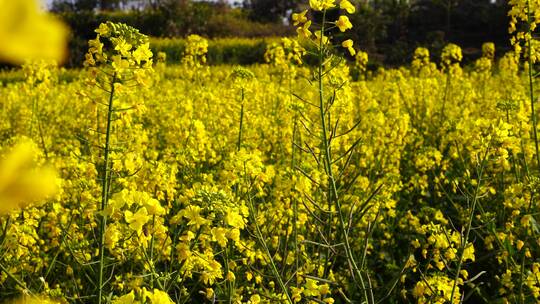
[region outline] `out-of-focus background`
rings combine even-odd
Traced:
[[[139,29],[144,33],[154,37],[182,38],[190,34],[197,34],[213,39],[217,44],[210,44],[209,57],[210,64],[232,63],[251,64],[261,60],[268,41],[275,37],[295,35],[295,30],[290,24],[291,13],[305,8],[308,1],[292,0],[223,0],[207,1],[185,0],[43,0],[47,9],[59,15],[70,26],[72,33],[68,66],[79,66],[82,62],[87,40],[95,36],[93,29],[106,20],[125,23]],[[357,47],[368,52],[373,62],[390,66],[396,66],[409,62],[414,49],[419,46],[428,47],[436,57],[443,46],[450,42],[463,46],[465,62],[479,58],[481,43],[488,41],[495,42],[500,53],[508,50],[509,38],[507,31],[507,5],[505,0],[362,0],[356,2],[358,10],[350,19],[355,26],[347,35],[357,43]],[[156,38],[153,47],[166,52],[173,61],[178,53],[173,46],[181,44],[180,39],[175,43]],[[235,43],[221,37],[238,39]],[[222,53],[220,49],[228,49]]]

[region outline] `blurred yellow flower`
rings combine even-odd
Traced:
[[[294,22],[294,26],[299,26],[297,25],[302,24],[304,23],[308,20],[306,16],[307,10],[305,10],[300,13],[293,13],[292,15],[292,19]]]
[[[102,36],[107,37],[110,32],[109,26],[105,23],[101,23],[97,29],[96,28],[95,32]]]
[[[225,222],[229,225],[233,227],[243,229],[245,226],[245,222],[243,218],[240,214],[232,210],[228,212],[225,218]]]
[[[25,296],[15,300],[9,301],[5,304],[57,304],[61,302],[54,301],[47,298],[41,297],[27,296]]]
[[[132,45],[128,43],[123,39],[122,38],[119,38],[112,40],[115,47],[114,49],[118,51],[122,56],[127,56],[129,51],[132,49]]]
[[[216,241],[222,247],[226,247],[228,241],[226,237],[227,231],[227,229],[219,227],[215,227],[211,229],[211,231],[212,239]]]
[[[473,244],[471,242],[469,245],[468,243],[465,249],[464,248],[463,256],[463,260],[466,261],[468,260],[475,261],[475,249]]]
[[[172,304],[174,303],[166,292],[156,289],[154,289],[153,292],[145,292],[145,296],[149,299],[151,304]]]
[[[326,45],[329,41],[328,37],[325,35],[321,35],[321,31],[317,31],[316,33],[315,31],[316,40],[316,44],[319,45],[322,43],[324,45]],[[322,42],[321,40],[322,38]]]
[[[150,49],[149,43],[144,43],[136,49],[133,53],[133,58],[139,65],[142,61],[146,61],[150,58],[152,58],[152,53]]]
[[[111,303],[115,304],[131,304],[135,303],[135,296],[133,291],[130,292],[130,293],[120,297],[116,299]]]
[[[302,27],[298,27],[297,30],[299,37],[310,38],[312,34],[310,30],[309,29],[311,25],[312,22],[311,21],[307,21]]]
[[[57,182],[55,170],[48,168],[41,168],[37,169],[35,158],[37,151],[33,143],[29,142],[24,142],[14,147],[12,151],[0,162],[0,215],[8,213],[13,210],[24,207],[29,204],[40,200],[55,193],[57,189]]]
[[[340,29],[341,32],[344,32],[349,29],[352,29],[352,24],[347,16],[340,16],[338,20],[335,22],[336,26]]]
[[[248,302],[248,303],[253,304],[257,304],[261,303],[261,297],[257,294],[251,296],[249,301]]]
[[[320,11],[328,9],[335,7],[335,0],[310,0],[309,3],[311,8],[316,11]]]
[[[342,42],[342,47],[346,48],[350,52],[351,56],[355,56],[356,52],[356,51],[353,47],[354,41],[350,39],[349,39]]]
[[[355,7],[350,1],[346,0],[342,0],[340,3],[340,8],[345,10],[350,14],[351,14],[355,13],[356,9]]]
[[[65,59],[67,52],[66,46],[68,33],[68,28],[62,23],[51,15],[40,12],[37,0],[0,0],[0,61],[5,61],[17,64],[20,64],[27,60],[35,60],[40,59],[55,60],[60,62]]]

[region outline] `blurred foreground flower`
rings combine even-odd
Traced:
[[[16,64],[20,64],[27,60],[35,60],[40,59],[55,60],[60,63],[65,59],[67,51],[66,45],[68,33],[68,28],[61,22],[49,14],[40,11],[37,0],[0,0],[0,61],[5,61]]]
[[[8,301],[7,304],[58,304],[59,302],[51,300],[47,298],[30,296],[26,296],[16,300]]]
[[[56,173],[53,169],[47,168],[37,168],[36,157],[37,149],[32,142],[24,142],[14,147],[11,152],[0,161],[0,215],[6,214],[15,209],[22,208],[33,202],[35,202],[55,193],[57,189],[57,182]]]

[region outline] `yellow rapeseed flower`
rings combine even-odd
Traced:
[[[299,27],[297,28],[297,32],[300,37],[309,38],[310,38],[312,34],[310,30],[309,29],[311,25],[312,22],[311,21],[307,21],[302,27]]]
[[[29,296],[25,296],[16,300],[8,301],[7,304],[57,304],[61,303],[44,297]]]
[[[463,256],[463,260],[466,261],[468,260],[475,261],[475,249],[472,243],[471,244],[467,244],[466,248],[464,249]]]
[[[304,295],[309,297],[311,296],[315,296],[315,297],[320,295],[319,286],[317,281],[313,279],[311,279],[307,278],[305,283],[305,287],[304,292],[303,290]]]
[[[309,3],[311,8],[316,11],[321,11],[335,7],[335,0],[310,0]]]
[[[132,49],[132,45],[128,43],[123,39],[122,38],[119,38],[112,40],[114,45],[114,49],[118,51],[123,56],[127,56],[129,51]]]
[[[225,218],[226,223],[231,226],[236,228],[243,229],[245,226],[245,222],[241,215],[237,212],[231,210],[231,211],[228,212]]]
[[[97,29],[94,31],[101,36],[107,37],[109,35],[110,31],[110,30],[109,26],[105,23],[101,23]]]
[[[355,7],[350,1],[346,0],[342,0],[340,3],[340,8],[347,11],[350,15],[351,14],[355,13],[356,9]]]
[[[55,193],[57,189],[57,180],[55,170],[48,168],[41,168],[37,169],[35,159],[37,151],[35,146],[30,142],[24,142],[14,147],[12,151],[0,162],[0,215],[5,214],[13,210],[24,207],[30,203],[38,201]]]
[[[27,60],[37,60],[41,59],[54,60],[60,62],[65,59],[67,52],[66,44],[67,42],[68,30],[66,26],[52,16],[46,13],[40,12],[38,2],[34,0],[0,0],[0,61],[5,61],[17,64],[20,64]]]
[[[356,51],[353,47],[354,41],[350,39],[349,39],[342,42],[342,47],[346,48],[349,52],[352,55],[350,56],[355,56],[356,52]]]
[[[292,19],[294,23],[294,26],[297,26],[304,23],[308,21],[307,17],[306,16],[307,10],[305,10],[299,13],[293,13],[292,15]]]
[[[130,293],[120,297],[111,302],[114,304],[132,304],[136,303],[135,300],[135,295],[133,291],[130,292]]]
[[[133,53],[133,59],[139,64],[142,62],[140,61],[145,61],[152,57],[153,54],[152,53],[150,49],[149,43],[144,43],[136,49]]]
[[[316,33],[315,31],[316,40],[315,40],[317,45],[321,44],[321,38],[322,40],[322,44],[325,45],[329,42],[329,38],[325,35],[321,35],[321,31],[317,31]]]
[[[352,29],[353,25],[352,24],[347,16],[340,16],[338,20],[335,23],[341,32],[344,32],[349,29]]]
[[[125,212],[125,219],[131,229],[135,231],[139,234],[142,232],[142,227],[150,220],[150,216],[149,216],[147,211],[146,208],[140,208],[134,215],[132,212],[128,211]]]
[[[174,304],[174,303],[166,292],[156,289],[154,289],[153,292],[145,292],[145,296],[149,299],[151,304]]]
[[[227,229],[219,227],[214,227],[211,229],[211,233],[213,240],[214,240],[222,247],[226,247],[228,241],[226,236],[227,232]]]
[[[257,304],[261,303],[261,297],[257,294],[251,296],[249,301],[247,302],[250,304]]]
[[[199,213],[203,210],[198,206],[194,206],[192,205],[183,210],[178,214],[180,214],[184,217],[189,220],[188,225],[193,225],[197,228],[203,225],[207,222]]]

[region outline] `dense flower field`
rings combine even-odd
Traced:
[[[517,0],[511,13],[516,50],[496,59],[493,43],[484,43],[482,57],[469,67],[462,67],[460,46],[449,44],[435,62],[427,49],[418,48],[409,67],[367,71],[368,54],[355,49],[353,40],[345,40],[332,47],[325,26],[342,33],[352,26],[344,14],[337,21],[325,22],[326,10],[334,8],[334,0],[311,0],[311,10],[323,13],[323,23],[314,27],[306,12],[293,15],[302,43],[286,38],[271,45],[264,56],[268,64],[246,67],[206,66],[207,40],[195,35],[189,36],[182,61],[167,67],[165,55],[151,53],[148,37],[123,24],[103,23],[96,31],[96,39],[90,41],[85,68],[66,80],[65,71],[48,61],[28,61],[22,67],[24,81],[11,81],[0,88],[0,299],[15,299],[23,303],[280,303],[536,303],[540,301],[539,223],[540,157],[538,141],[534,63],[538,58],[531,44],[531,31],[516,31],[516,23],[525,22],[534,30],[534,21]],[[306,55],[320,59],[317,67],[302,65]],[[348,0],[338,4],[345,14],[355,12]],[[338,49],[347,51],[350,62],[336,54]]]

